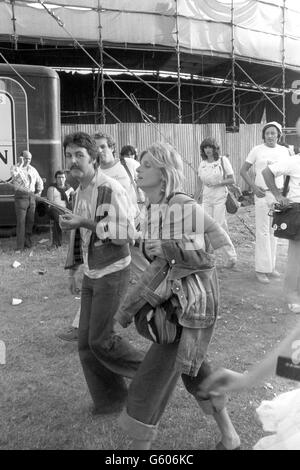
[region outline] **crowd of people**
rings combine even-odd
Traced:
[[[154,143],[142,151],[139,157],[135,148],[129,145],[123,147],[118,158],[115,143],[111,136],[101,132],[91,136],[82,131],[65,136],[63,146],[68,174],[77,182],[76,191],[66,185],[66,172],[58,171],[55,175],[55,184],[48,188],[47,198],[68,211],[57,212],[52,208],[49,215],[54,221],[53,244],[60,247],[62,241],[62,231],[69,233],[69,244],[65,267],[69,274],[69,286],[72,293],[81,292],[81,305],[71,329],[60,338],[77,341],[80,360],[85,378],[93,403],[93,415],[120,412],[119,425],[131,439],[131,449],[150,449],[156,437],[159,423],[179,379],[205,413],[213,415],[222,435],[215,449],[229,450],[240,449],[240,439],[227,413],[225,392],[251,385],[253,377],[266,370],[264,366],[245,380],[244,376],[228,370],[213,372],[207,358],[207,352],[215,329],[219,306],[219,286],[214,251],[219,250],[225,254],[225,268],[233,269],[237,262],[237,254],[229,235],[226,219],[226,198],[231,185],[235,183],[234,171],[228,158],[221,155],[218,143],[212,138],[205,138],[200,145],[201,159],[194,198],[184,193],[183,159],[169,143]],[[280,275],[275,269],[276,255],[276,240],[272,231],[269,210],[276,201],[283,206],[291,203],[300,205],[300,155],[290,155],[286,147],[279,145],[282,132],[279,122],[268,122],[262,129],[263,143],[252,149],[241,169],[241,175],[255,194],[255,220],[256,228],[255,273],[258,282],[266,284]],[[300,314],[300,228],[298,238],[289,241],[285,288],[289,310]],[[43,188],[41,178],[28,163],[28,152],[23,153],[23,159],[13,173],[14,182],[23,177],[29,192],[26,197],[31,201],[33,192],[40,194]],[[116,320],[125,328],[134,321],[137,332],[153,342],[146,353],[138,349],[115,330]],[[24,226],[24,207],[21,219],[16,196],[17,234],[17,249],[23,249],[32,229],[32,221]],[[290,175],[289,194],[282,197],[283,178]],[[137,282],[130,284],[130,275],[136,275]],[[254,165],[255,181],[248,171]],[[78,271],[83,271],[83,278],[78,281]]]

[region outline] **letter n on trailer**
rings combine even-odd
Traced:
[[[14,127],[14,105],[12,97],[8,93],[4,92],[1,86],[1,79],[0,82],[0,114],[1,118],[0,135],[0,176],[1,180],[6,181],[10,180],[10,167],[16,163],[16,159],[14,141],[15,141],[14,134],[15,136]]]

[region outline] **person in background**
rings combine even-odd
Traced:
[[[298,206],[300,214],[300,153],[287,159],[283,159],[275,163],[268,165],[262,172],[265,183],[278,203],[283,206],[287,206],[291,203]],[[294,240],[288,240],[288,255],[285,282],[285,291],[289,309],[294,313],[300,313],[300,227],[299,232]],[[287,196],[285,198],[282,194],[276,183],[281,176],[290,177]]]
[[[255,228],[256,232],[255,255],[255,265],[256,279],[261,283],[267,284],[270,283],[270,279],[279,278],[280,274],[275,270],[276,258],[276,252],[277,242],[274,236],[272,226],[272,221],[268,213],[275,199],[266,184],[262,175],[262,170],[269,164],[284,162],[291,157],[287,148],[278,144],[280,138],[282,133],[282,128],[279,123],[272,121],[264,125],[262,131],[262,137],[264,143],[256,146],[251,150],[241,168],[240,173],[242,177],[254,192],[255,196]],[[279,188],[283,189],[283,177],[281,176],[275,181]],[[255,179],[249,174],[249,170],[254,165],[255,173]]]
[[[100,132],[93,135],[98,148],[99,164],[100,168],[106,175],[111,177],[118,181],[125,189],[136,209],[136,217],[138,217],[140,211],[139,206],[140,198],[143,197],[141,192],[137,190],[136,181],[137,174],[136,171],[140,164],[134,158],[128,158],[124,155],[119,159],[116,155],[116,146],[115,142],[111,136],[105,133]]]
[[[117,411],[122,408],[127,397],[127,387],[124,377],[132,378],[143,358],[144,354],[136,349],[130,342],[116,333],[114,316],[123,297],[127,291],[131,258],[129,244],[135,235],[133,207],[125,190],[117,181],[106,176],[97,166],[97,143],[87,134],[82,131],[65,136],[64,147],[67,166],[72,176],[80,183],[75,193],[73,213],[60,215],[60,225],[63,230],[70,231],[70,243],[65,268],[69,270],[69,287],[72,294],[77,287],[75,275],[79,267],[83,264],[83,278],[81,290],[81,303],[78,346],[80,360],[88,387],[94,404],[93,414],[104,414]]]
[[[72,209],[71,197],[74,193],[74,189],[66,184],[66,175],[64,171],[58,170],[55,174],[55,183],[48,188],[47,193],[47,198],[52,202],[63,208]],[[62,242],[62,233],[61,229],[59,225],[59,218],[60,212],[55,208],[50,206],[48,210],[50,217],[53,221],[52,245],[56,247],[61,246]]]
[[[44,183],[37,170],[31,165],[32,155],[28,150],[24,150],[19,158],[19,162],[17,166],[12,167],[12,181],[15,185],[15,208],[17,225],[16,228],[16,233],[17,243],[16,250],[19,251],[25,248],[32,248],[32,243],[31,236],[34,223],[36,204],[35,194],[40,196],[44,187]]]
[[[123,165],[125,169],[128,165],[127,161],[128,159],[129,158],[134,159],[138,164],[133,172],[132,171],[129,173],[133,173],[132,178],[130,175],[127,170],[128,175],[131,181],[133,177],[133,181],[132,184],[134,185],[136,194],[137,202],[140,209],[145,201],[145,196],[143,192],[136,184],[136,176],[137,178],[136,169],[138,168],[139,164],[138,154],[137,149],[130,145],[127,145],[122,147],[120,154],[120,161],[122,165]]]
[[[198,168],[198,177],[196,190],[194,196],[195,200],[202,204],[205,211],[228,232],[228,228],[226,220],[226,207],[225,205],[228,192],[227,186],[235,183],[233,169],[229,160],[226,156],[220,156],[220,149],[215,139],[209,137],[203,140],[200,146],[201,156],[202,160]],[[232,268],[236,265],[237,259],[237,255],[233,245],[225,245],[222,249],[227,259],[225,267]]]
[[[125,158],[132,158],[137,161],[138,161],[138,153],[136,148],[135,148],[131,145],[126,145],[122,147],[120,153],[120,158],[121,160]]]

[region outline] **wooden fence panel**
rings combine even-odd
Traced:
[[[200,161],[200,145],[203,139],[207,137],[214,137],[220,145],[222,155],[228,154],[235,173],[237,183],[240,185],[241,189],[247,189],[245,183],[241,178],[239,172],[242,165],[252,147],[261,143],[261,134],[262,124],[257,124],[241,125],[238,133],[227,133],[225,124],[170,124],[119,123],[117,124],[98,125],[90,124],[62,124],[62,137],[70,133],[77,131],[81,131],[86,132],[92,135],[101,130],[111,135],[117,143],[117,152],[121,151],[121,146],[129,144],[137,148],[139,152],[144,149],[152,143],[158,141],[163,141],[171,143],[176,148],[183,158],[184,164],[184,170],[186,179],[185,190],[190,193],[194,192],[197,176],[197,171]]]

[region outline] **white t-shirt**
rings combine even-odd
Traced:
[[[226,185],[220,186],[214,186],[208,187],[207,184],[216,184],[221,183],[224,178],[224,172],[226,177],[229,175],[233,175],[234,173],[232,166],[229,160],[226,156],[220,156],[218,160],[211,162],[207,160],[202,160],[198,168],[198,176],[204,184],[203,193],[203,198],[213,200],[225,197],[228,191]],[[221,159],[222,159],[223,165],[222,167]],[[222,170],[224,165],[224,171]]]
[[[279,162],[284,162],[291,157],[290,156],[287,148],[283,146],[277,145],[277,143],[275,147],[269,147],[265,144],[261,144],[254,147],[249,153],[245,161],[254,166],[255,174],[255,184],[265,189],[268,189],[265,183],[264,179],[262,175],[262,171],[269,165]],[[283,188],[283,177],[281,176],[276,179],[276,184],[278,188]]]
[[[119,160],[111,167],[106,169],[101,169],[102,172],[108,176],[116,180],[123,186],[127,193],[130,199],[136,208],[138,213],[139,211],[137,203],[137,197],[136,193],[135,188],[127,172],[124,167]],[[125,158],[126,163],[129,170],[133,178],[134,181],[137,175],[135,170],[141,165],[137,161],[131,158]]]
[[[287,196],[292,202],[300,203],[300,154],[292,156],[288,159],[269,165],[269,168],[274,175],[276,177],[284,175],[285,176],[290,175],[289,190]]]
[[[43,191],[44,185],[43,181],[40,176],[37,170],[33,166],[29,165],[27,167],[13,166],[11,169],[11,173],[13,182],[25,189],[33,193],[37,193],[39,194]]]

